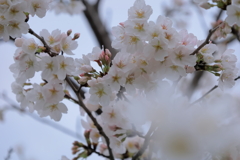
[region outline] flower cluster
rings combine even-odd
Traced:
[[[29,15],[34,16],[36,15],[41,18],[45,16],[48,9],[49,4],[49,0],[20,0],[14,1],[6,0],[2,0],[0,3],[0,18],[0,38],[2,38],[6,41],[9,40],[9,36],[13,37],[11,38],[21,37],[22,34],[24,34],[28,33],[29,26],[26,21],[27,21],[27,18]]]
[[[148,121],[155,122],[154,118],[162,118],[155,109],[161,110],[162,107],[169,108],[169,112],[175,112],[172,107],[176,105],[171,103],[165,105],[165,102],[159,101],[153,103],[150,99],[144,100],[150,103],[142,102],[143,107],[135,108],[131,113],[129,110],[134,103],[128,104],[122,101],[118,101],[119,97],[123,99],[133,99],[139,96],[155,97],[161,95],[158,91],[154,92],[156,87],[162,89],[167,84],[161,85],[158,83],[165,80],[176,81],[181,77],[198,70],[203,70],[208,71],[219,77],[219,85],[222,89],[232,87],[237,76],[236,61],[236,57],[232,53],[233,50],[227,50],[220,58],[213,55],[217,50],[217,46],[213,44],[208,44],[203,47],[195,54],[192,53],[204,42],[198,40],[194,35],[184,30],[178,32],[172,27],[172,23],[170,19],[162,16],[158,17],[156,22],[148,21],[152,11],[151,7],[145,4],[144,0],[137,0],[128,12],[128,20],[113,28],[113,34],[116,38],[112,43],[113,47],[120,50],[110,64],[110,51],[102,51],[98,48],[94,48],[92,52],[79,60],[79,70],[80,78],[78,81],[84,86],[90,86],[89,96],[86,100],[86,105],[90,111],[98,111],[99,109],[103,112],[97,117],[99,122],[110,139],[110,145],[116,157],[120,158],[124,156],[132,157],[139,149],[140,144],[134,144],[139,147],[132,150],[127,147],[126,140],[133,131],[132,124],[137,130],[133,139],[142,139],[136,135],[144,124]],[[89,138],[95,145],[99,140],[100,136],[95,126],[89,118],[87,122],[83,121],[82,123],[85,129],[90,132]],[[102,70],[98,73],[91,65],[90,61],[96,62]],[[187,99],[180,107],[189,106],[190,104]],[[132,119],[133,115],[140,115],[141,117],[136,120]],[[144,122],[143,116],[149,112],[151,112]],[[170,95],[162,98],[169,101]],[[121,94],[122,90],[126,90],[126,94]],[[149,107],[150,106],[157,107],[154,109]],[[150,91],[155,93],[150,95]],[[164,89],[164,93],[168,92]],[[178,116],[186,116],[181,114]],[[187,119],[191,122],[193,120]],[[179,102],[179,100],[173,100]],[[159,106],[158,104],[164,104]],[[196,113],[200,110],[196,110]],[[156,117],[150,114],[156,115]]]
[[[73,58],[64,56],[59,53],[73,54],[72,50],[76,49],[78,44],[74,39],[78,38],[80,34],[75,34],[74,38],[67,34],[63,33],[59,30],[54,30],[51,34],[44,28],[40,33],[48,47],[51,47],[49,53],[42,53],[47,51],[43,44],[39,44],[33,39],[29,39],[19,38],[15,40],[15,44],[18,48],[15,53],[14,58],[15,63],[10,66],[10,69],[13,73],[16,80],[12,85],[12,89],[18,98],[17,99],[21,104],[22,108],[28,107],[38,111],[40,116],[50,116],[53,120],[59,121],[61,117],[61,113],[66,113],[67,109],[65,105],[60,102],[64,97],[65,93],[64,92],[63,86],[66,75],[71,75],[75,72],[75,67]],[[27,80],[33,77],[37,71],[41,71],[41,76],[44,81],[41,85],[29,83],[28,84]],[[34,88],[25,88],[31,86]],[[55,54],[56,56],[52,56]]]
[[[74,141],[73,154],[78,154],[75,159],[87,157],[95,152],[104,157],[124,159],[131,158],[136,159],[140,158],[145,159],[203,159],[206,154],[214,159],[227,157],[239,159],[238,150],[240,142],[236,135],[240,132],[238,128],[239,115],[235,112],[236,108],[235,100],[230,97],[218,99],[214,97],[193,105],[187,98],[179,94],[179,88],[174,85],[180,78],[196,71],[207,71],[219,77],[218,84],[221,89],[230,88],[234,85],[237,74],[236,64],[237,60],[233,50],[229,49],[219,56],[214,56],[218,49],[217,45],[211,43],[208,39],[204,41],[200,41],[191,33],[184,29],[179,31],[174,28],[170,19],[160,15],[156,21],[149,21],[149,17],[153,13],[151,6],[147,5],[144,0],[136,0],[134,4],[128,11],[128,19],[117,26],[113,27],[112,32],[115,37],[111,45],[119,51],[114,58],[108,49],[93,48],[92,52],[75,59],[65,55],[73,55],[73,51],[78,45],[75,40],[79,38],[79,34],[71,35],[71,29],[66,34],[57,29],[51,32],[43,28],[39,35],[29,28],[29,33],[35,36],[40,42],[30,39],[18,38],[14,41],[17,48],[14,57],[14,63],[10,67],[16,80],[12,85],[12,90],[16,94],[16,98],[23,108],[27,107],[32,111],[37,111],[41,117],[49,116],[56,121],[60,120],[63,113],[67,113],[67,108],[62,101],[64,97],[70,99],[81,106],[80,111],[82,116],[88,115],[80,121],[85,130],[84,135],[87,145]],[[78,92],[83,87],[88,87],[89,91],[83,104]],[[41,72],[41,77],[43,81],[39,84],[30,82],[36,72]],[[76,101],[64,87],[66,80],[78,98]],[[72,87],[68,80],[75,81],[79,84],[79,88]],[[222,32],[218,31],[223,37],[229,32],[222,28]],[[20,1],[17,6],[25,5],[24,1]],[[148,133],[144,133],[144,128],[148,127]],[[217,146],[220,141],[224,145]],[[40,7],[40,1],[30,1],[37,2]],[[48,1],[41,1],[44,5]],[[30,14],[35,15],[29,10]],[[230,106],[225,104],[229,102]]]

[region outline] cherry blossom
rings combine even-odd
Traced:
[[[43,94],[42,94],[44,99],[46,103],[50,103],[54,104],[54,105],[60,101],[64,98],[64,94],[62,85],[61,85],[57,83],[49,83],[43,86]]]
[[[227,15],[228,15],[226,19],[224,20],[231,26],[233,26],[231,25],[236,24],[240,26],[240,7],[234,5],[230,5],[228,6],[227,7]]]
[[[59,44],[62,38],[61,31],[58,29],[55,30],[51,32],[51,35],[48,30],[44,29],[40,32],[40,36],[42,36],[45,40],[49,46],[53,46]]]
[[[90,103],[94,104],[98,104],[99,102],[102,106],[106,106],[110,103],[111,97],[111,88],[109,86],[101,84],[101,83],[93,85],[92,85],[89,91],[90,95],[91,93],[90,99]]]
[[[49,115],[51,119],[54,119],[56,121],[60,121],[61,117],[62,117],[62,113],[67,113],[68,110],[65,104],[61,103],[56,103],[58,104],[52,103],[54,104],[48,104],[44,107],[43,108],[43,109],[40,116],[44,117]]]
[[[148,19],[152,13],[152,8],[148,5],[146,5],[144,0],[136,0],[133,6],[134,7],[131,7],[128,11],[128,13],[129,19],[134,20],[142,20],[144,21]]]
[[[62,51],[69,55],[73,55],[72,49],[73,50],[75,50],[76,49],[78,45],[76,41],[73,41],[71,37],[69,36],[62,38],[61,42],[60,43],[60,47]]]

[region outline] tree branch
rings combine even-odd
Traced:
[[[94,6],[94,7],[96,11],[97,13],[99,9],[99,5],[101,1],[102,0],[97,0]]]
[[[29,33],[31,34],[40,40],[43,44],[46,49],[46,51],[44,52],[46,52],[52,57],[58,55],[57,53],[53,52],[51,52],[51,46],[50,48],[46,42],[43,37],[41,37],[30,28],[29,29]]]
[[[218,85],[216,85],[213,87],[206,93],[201,97],[189,105],[191,106],[202,100],[204,98],[210,93],[217,88],[218,88]],[[240,79],[240,76],[238,76],[238,77],[233,80],[236,81],[239,79]]]
[[[209,33],[205,41],[195,50],[194,51],[194,52],[189,55],[194,55],[199,52],[199,50],[205,46],[207,44],[209,44],[210,39],[213,33],[218,29],[221,24],[221,22],[219,25],[214,28],[209,30]]]
[[[10,160],[11,155],[13,152],[13,148],[10,148],[8,151],[8,153],[5,159],[6,160]]]
[[[103,129],[99,123],[98,123],[96,119],[88,109],[83,102],[82,99],[81,95],[80,95],[74,87],[71,79],[69,79],[71,78],[67,76],[66,79],[67,82],[73,90],[78,98],[78,102],[80,103],[78,103],[84,110],[93,122],[96,127],[101,135],[103,136],[107,144],[108,149],[109,153],[109,158],[112,160],[114,160],[114,158],[111,147],[110,146],[110,141],[109,139],[103,130]]]
[[[187,92],[187,96],[190,97],[193,93],[195,89],[196,89],[201,78],[206,73],[202,72],[196,72],[193,79],[192,80],[190,84],[189,88]],[[216,16],[216,20],[215,18],[216,22],[220,19],[220,18],[223,12],[223,11],[221,8],[219,12]],[[200,9],[199,6],[198,9]]]
[[[79,102],[77,100],[66,94],[65,94],[64,98],[68,99],[72,101],[77,104],[79,104]]]
[[[87,149],[90,153],[94,153],[98,154],[98,155],[109,159],[110,157],[103,154],[90,147],[83,144],[82,145],[84,146],[82,146],[86,151]]]
[[[114,48],[112,48],[111,44],[111,40],[109,36],[109,34],[106,28],[102,22],[102,21],[98,13],[95,8],[97,6],[91,5],[85,0],[82,0],[82,1],[86,8],[84,11],[84,14],[89,23],[89,24],[93,31],[97,39],[99,46],[102,47],[102,44],[105,48],[109,49],[112,55],[111,58],[113,59],[115,56],[117,52]]]
[[[2,94],[2,99],[6,102],[14,109],[22,113],[24,113],[32,118],[37,121],[45,124],[63,133],[67,135],[75,138],[80,139],[78,135],[72,131],[62,126],[51,122],[45,119],[41,118],[38,116],[32,113],[27,112],[26,110],[19,107],[17,106],[19,105],[13,104],[15,103],[4,94]]]

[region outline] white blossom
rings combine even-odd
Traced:
[[[73,50],[75,50],[76,49],[78,45],[76,41],[72,40],[73,39],[69,36],[62,38],[61,42],[60,43],[60,47],[62,51],[69,55],[74,55],[72,51]]]
[[[44,117],[49,115],[51,119],[55,120],[56,121],[60,121],[61,117],[62,117],[62,113],[67,113],[68,110],[65,104],[63,103],[55,103],[51,104],[47,104],[43,109],[41,113],[41,116]]]
[[[99,102],[102,106],[106,106],[110,103],[111,99],[111,96],[112,92],[110,87],[106,85],[104,85],[100,83],[95,85],[94,85],[90,87],[89,93],[91,94],[90,99],[90,101],[89,102],[93,104],[98,104]]]
[[[147,5],[146,5],[144,0],[136,0],[134,4],[128,11],[128,18],[131,20],[141,20],[145,21],[149,18],[152,13],[152,9],[151,6]]]
[[[227,15],[228,15],[225,20],[231,27],[233,25],[236,24],[239,26],[240,26],[240,7],[233,5],[228,5],[227,8]]]

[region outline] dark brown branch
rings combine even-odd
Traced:
[[[86,6],[86,10],[84,10],[84,12],[85,16],[97,39],[99,46],[102,47],[102,44],[105,48],[109,49],[112,54],[111,58],[113,59],[115,56],[117,52],[114,48],[112,48],[111,44],[111,40],[109,36],[109,34],[98,13],[95,8],[95,6],[88,3],[87,0],[82,0],[83,4]]]
[[[218,21],[220,18],[223,12],[223,10],[221,8],[220,10],[216,17],[216,21]]]
[[[108,137],[103,130],[103,129],[99,123],[98,123],[96,119],[88,109],[83,102],[82,99],[81,95],[78,93],[74,85],[73,84],[72,79],[71,81],[70,77],[67,76],[66,79],[67,82],[73,90],[78,98],[78,102],[80,103],[78,103],[84,110],[93,122],[96,127],[101,135],[103,136],[107,144],[108,149],[109,153],[109,158],[112,160],[114,160],[114,158],[111,147],[110,146],[110,141]]]
[[[98,13],[99,7],[101,0],[97,0],[94,6],[95,9]]]
[[[213,87],[206,93],[201,97],[189,105],[191,106],[202,100],[204,98],[210,93],[214,90],[220,86],[216,85]],[[233,80],[236,81],[239,79],[240,79],[240,76],[238,76],[238,77]]]
[[[79,104],[79,102],[77,100],[66,94],[65,94],[64,98],[68,99],[72,101],[77,104]]]
[[[201,49],[207,44],[209,44],[210,39],[213,33],[218,29],[221,24],[221,22],[219,25],[214,28],[209,30],[209,33],[205,41],[195,50],[194,51],[194,52],[189,55],[194,55],[200,51],[200,49]]]
[[[82,145],[84,146],[82,146],[84,149],[89,151],[91,153],[89,154],[94,153],[98,154],[98,155],[109,159],[110,157],[103,154],[90,147],[83,144]]]
[[[46,51],[44,52],[46,52],[52,57],[58,55],[57,53],[53,52],[51,52],[51,46],[50,48],[46,42],[43,37],[41,37],[30,28],[29,29],[29,33],[31,34],[40,40],[43,44],[46,49]]]
[[[50,55],[48,56],[54,57],[52,56],[56,56],[59,54],[52,52],[51,51],[51,47],[49,46],[48,45],[44,39],[45,38],[41,37],[30,28],[29,31],[29,33],[33,35],[41,41],[46,49],[45,53],[46,52]],[[84,91],[80,89],[79,92],[83,98],[85,98],[84,95],[85,92]],[[78,90],[79,86],[74,82],[72,82],[74,86],[74,89],[77,90]]]
[[[231,27],[232,31],[232,34],[236,36],[236,38],[240,43],[239,30],[234,28],[235,27]]]

